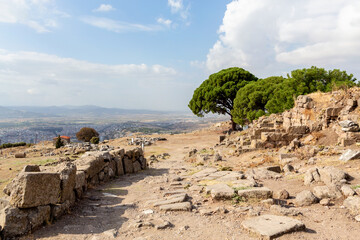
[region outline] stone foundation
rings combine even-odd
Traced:
[[[147,168],[147,164],[142,151],[139,147],[135,149],[126,151],[123,149],[114,150],[110,152],[106,151],[88,152],[73,162],[62,162],[54,166],[41,167],[35,166],[25,166],[23,170],[5,187],[4,192],[7,196],[3,199],[0,199],[0,239],[7,239],[17,237],[25,234],[45,224],[52,222],[68,212],[77,200],[81,199],[87,188],[110,180],[116,177],[129,173],[133,173]]]

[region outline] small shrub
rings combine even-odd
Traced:
[[[92,137],[90,140],[91,143],[94,144],[99,144],[100,139],[98,138],[100,137]]]
[[[82,127],[78,133],[76,133],[76,136],[79,141],[90,142],[90,140],[94,137],[99,137],[99,133],[94,129],[93,128],[83,127],[83,129]]]
[[[55,145],[56,149],[61,148],[63,145],[64,147],[64,144],[60,136],[61,135],[59,135],[56,140]]]

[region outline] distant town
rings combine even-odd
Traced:
[[[42,141],[49,141],[58,135],[69,136],[72,142],[77,142],[76,133],[83,127],[90,127],[95,129],[99,132],[101,141],[129,136],[133,135],[133,133],[152,134],[161,133],[166,133],[173,134],[190,131],[211,123],[219,121],[219,118],[195,118],[191,120],[185,119],[180,119],[160,121],[153,121],[149,122],[143,121],[136,121],[116,122],[112,123],[110,122],[102,123],[98,121],[91,123],[87,122],[83,123],[74,120],[74,123],[69,122],[65,124],[55,123],[43,121],[44,122],[33,122],[25,124],[24,123],[18,124],[22,126],[15,126],[5,127],[0,125],[0,144],[7,143],[23,142],[30,143],[38,143]]]

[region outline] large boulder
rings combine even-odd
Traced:
[[[309,190],[305,190],[297,194],[296,199],[296,205],[299,206],[308,206],[314,203],[317,203],[318,201],[318,200],[314,194],[310,191]]]
[[[10,195],[10,205],[21,208],[28,208],[51,204],[55,204],[58,202],[60,195],[60,173],[35,172],[22,172],[13,180],[11,184]]]
[[[340,191],[334,186],[333,187],[323,186],[317,186],[313,188],[313,194],[319,199],[329,198],[330,199],[336,199],[341,197],[342,195]]]
[[[337,168],[332,166],[327,166],[329,167],[320,168],[319,171],[320,177],[322,182],[323,182],[327,185],[341,185],[348,179],[349,175],[345,172]]]

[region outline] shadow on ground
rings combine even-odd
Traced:
[[[20,239],[24,240],[31,239],[53,238],[59,236],[59,239],[70,239],[70,235],[72,240],[79,239],[89,239],[82,235],[101,234],[108,231],[118,230],[128,219],[123,216],[126,210],[136,209],[137,208],[136,204],[122,204],[124,198],[128,193],[127,187],[144,179],[150,176],[160,176],[169,172],[169,169],[162,168],[164,169],[149,169],[135,174],[122,176],[107,183],[100,185],[93,189],[89,189],[86,193],[85,197],[76,204],[69,214],[65,215],[60,219],[56,221],[50,226],[45,226],[33,233]],[[65,237],[69,234],[69,238]]]

